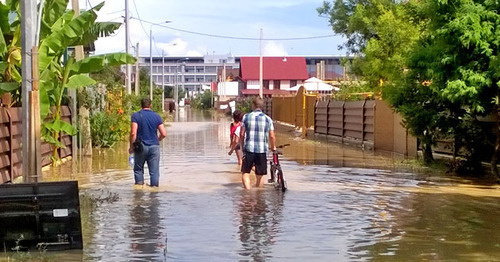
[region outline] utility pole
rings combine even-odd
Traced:
[[[165,67],[165,59],[164,50],[162,50],[162,101],[162,112],[165,112],[165,102],[164,98],[165,82],[165,73],[164,75]]]
[[[126,53],[129,54],[129,38],[130,34],[129,27],[129,9],[128,0],[125,0],[125,37]],[[127,63],[126,66],[126,76],[125,80],[126,84],[126,90],[127,94],[131,94],[131,65]]]
[[[136,46],[136,59],[135,70],[136,68],[135,75],[135,95],[138,96],[139,94],[139,82],[140,78],[139,67],[139,43],[137,43]]]
[[[153,68],[152,51],[152,28],[150,28],[150,99],[152,102],[153,98]]]
[[[260,41],[259,39],[260,44],[260,48],[259,65],[259,94],[260,98],[263,98],[263,62],[262,45],[263,31],[261,27],[260,32]]]
[[[222,84],[222,95],[223,101],[226,101],[226,77],[227,79],[226,74],[226,65],[227,64],[223,63],[222,80],[223,81]]]
[[[34,155],[36,151],[34,137],[33,138],[34,132],[31,132],[32,128],[31,113],[31,104],[30,93],[33,89],[32,82],[32,62],[31,55],[32,49],[35,45],[36,16],[36,2],[29,0],[20,0],[21,18],[21,38],[22,60],[22,144],[22,153],[23,157],[22,168],[23,180],[25,183],[32,182],[31,176],[37,171],[33,169],[36,165]]]

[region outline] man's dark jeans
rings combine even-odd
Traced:
[[[144,184],[144,165],[147,161],[150,177],[150,186],[159,186],[159,170],[160,150],[159,145],[150,145],[152,146],[143,145],[143,151],[140,153],[134,153],[135,164],[134,165],[134,172],[135,184]]]

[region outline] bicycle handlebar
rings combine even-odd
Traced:
[[[290,144],[283,144],[275,147],[278,148],[283,148],[287,146],[290,146]]]

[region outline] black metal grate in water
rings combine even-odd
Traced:
[[[82,240],[78,181],[64,181],[62,182],[28,183],[20,184],[6,184],[0,185],[0,251],[6,252],[28,250],[37,248],[51,250],[78,249],[82,249]]]

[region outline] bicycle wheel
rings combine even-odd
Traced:
[[[279,189],[280,187],[278,171],[278,168],[275,167],[272,174],[273,178],[273,182],[272,182],[274,187],[276,188],[274,189]]]
[[[268,183],[273,183],[273,185],[276,179],[275,176],[276,178],[276,169],[272,162],[270,162],[270,179],[268,179]]]
[[[278,179],[279,187],[280,187],[282,192],[285,192],[287,188],[286,181],[284,179],[283,173],[281,169],[279,169],[278,172]]]

